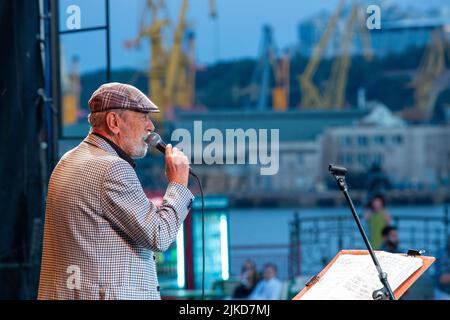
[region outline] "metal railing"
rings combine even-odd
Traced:
[[[349,215],[338,215],[340,216],[317,217],[299,217],[298,222],[298,240],[299,254],[298,259],[291,251],[289,263],[295,265],[299,268],[291,267],[292,270],[299,270],[298,274],[292,274],[289,276],[294,276],[302,274],[314,274],[320,271],[336,254],[340,249],[366,249],[364,243],[352,217]],[[436,256],[441,249],[445,246],[449,232],[450,219],[448,208],[445,208],[443,216],[412,216],[402,215],[393,217],[393,223],[398,229],[400,243],[399,246],[402,250],[415,249],[425,250],[426,255]],[[296,247],[295,239],[291,235],[291,247]],[[365,229],[368,230],[365,222],[363,222]]]

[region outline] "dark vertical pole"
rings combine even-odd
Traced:
[[[426,248],[430,247],[430,235],[429,220],[427,219],[422,222],[425,224],[424,237],[425,246]]]
[[[449,240],[450,234],[449,225],[450,221],[449,210],[449,205],[445,205],[444,208],[444,242],[444,246],[446,246]]]
[[[300,217],[298,217],[298,266],[298,275],[301,275],[302,273],[302,243],[301,238],[302,234],[301,229],[301,225],[302,223]]]
[[[49,142],[52,146],[51,162],[48,168],[49,174],[53,169],[56,164],[58,157],[58,142],[61,132],[61,95],[60,72],[60,55],[59,32],[59,0],[45,0],[50,2],[50,11],[51,17],[50,22],[51,34],[50,32],[51,42],[51,56],[49,60],[47,60],[46,64],[51,65],[51,94],[52,99],[50,111],[51,111],[51,117],[50,121],[51,125],[51,136],[49,133]]]
[[[46,174],[47,180],[49,179],[51,170],[53,168],[54,158],[53,131],[53,120],[52,81],[52,69],[51,58],[52,54],[51,27],[51,7],[50,0],[43,0],[43,13],[42,18],[44,22],[44,39],[43,37],[44,45],[44,100],[45,112],[44,110],[47,135],[47,170]]]
[[[106,78],[107,82],[111,82],[111,60],[110,39],[110,2],[109,0],[105,0],[106,23]]]
[[[300,274],[300,225],[299,214],[300,213],[296,212],[295,219],[295,229],[296,235],[295,252],[296,262],[295,260],[296,266],[296,268],[294,276],[299,276]]]

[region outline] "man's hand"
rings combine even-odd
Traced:
[[[189,163],[188,159],[184,154],[184,153],[175,147],[173,149],[171,144],[167,144],[165,152],[166,158],[166,175],[169,181],[169,182],[173,182],[178,183],[187,187],[188,183],[189,171]]]

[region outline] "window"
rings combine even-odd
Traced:
[[[347,154],[346,156],[345,163],[347,165],[352,165],[353,163],[353,158],[351,154]]]
[[[368,140],[367,136],[358,136],[358,145],[364,147],[368,145]]]
[[[349,147],[351,146],[353,141],[352,142],[352,137],[350,136],[343,136],[340,138],[341,146],[345,147]]]
[[[373,157],[373,163],[382,165],[383,163],[384,158],[383,154],[381,154],[377,153],[379,154],[374,154]]]
[[[59,40],[59,58],[60,120],[60,137],[64,140],[71,140],[75,143],[85,137],[90,129],[87,119],[89,112],[88,101],[93,91],[102,84],[110,80],[109,25],[109,0],[90,1],[86,0],[58,0]]]
[[[369,156],[367,154],[363,153],[359,154],[358,155],[358,163],[363,166],[367,166],[369,162]]]
[[[381,135],[378,135],[374,137],[374,143],[377,145],[384,145],[385,143],[385,137]]]
[[[403,136],[402,136],[398,134],[399,135],[394,135],[392,139],[393,143],[397,145],[399,145],[403,143]]]

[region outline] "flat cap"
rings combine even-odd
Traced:
[[[158,108],[147,96],[134,86],[117,82],[102,84],[92,95],[88,103],[91,113],[106,111],[114,109],[124,109],[142,112],[160,112]]]

